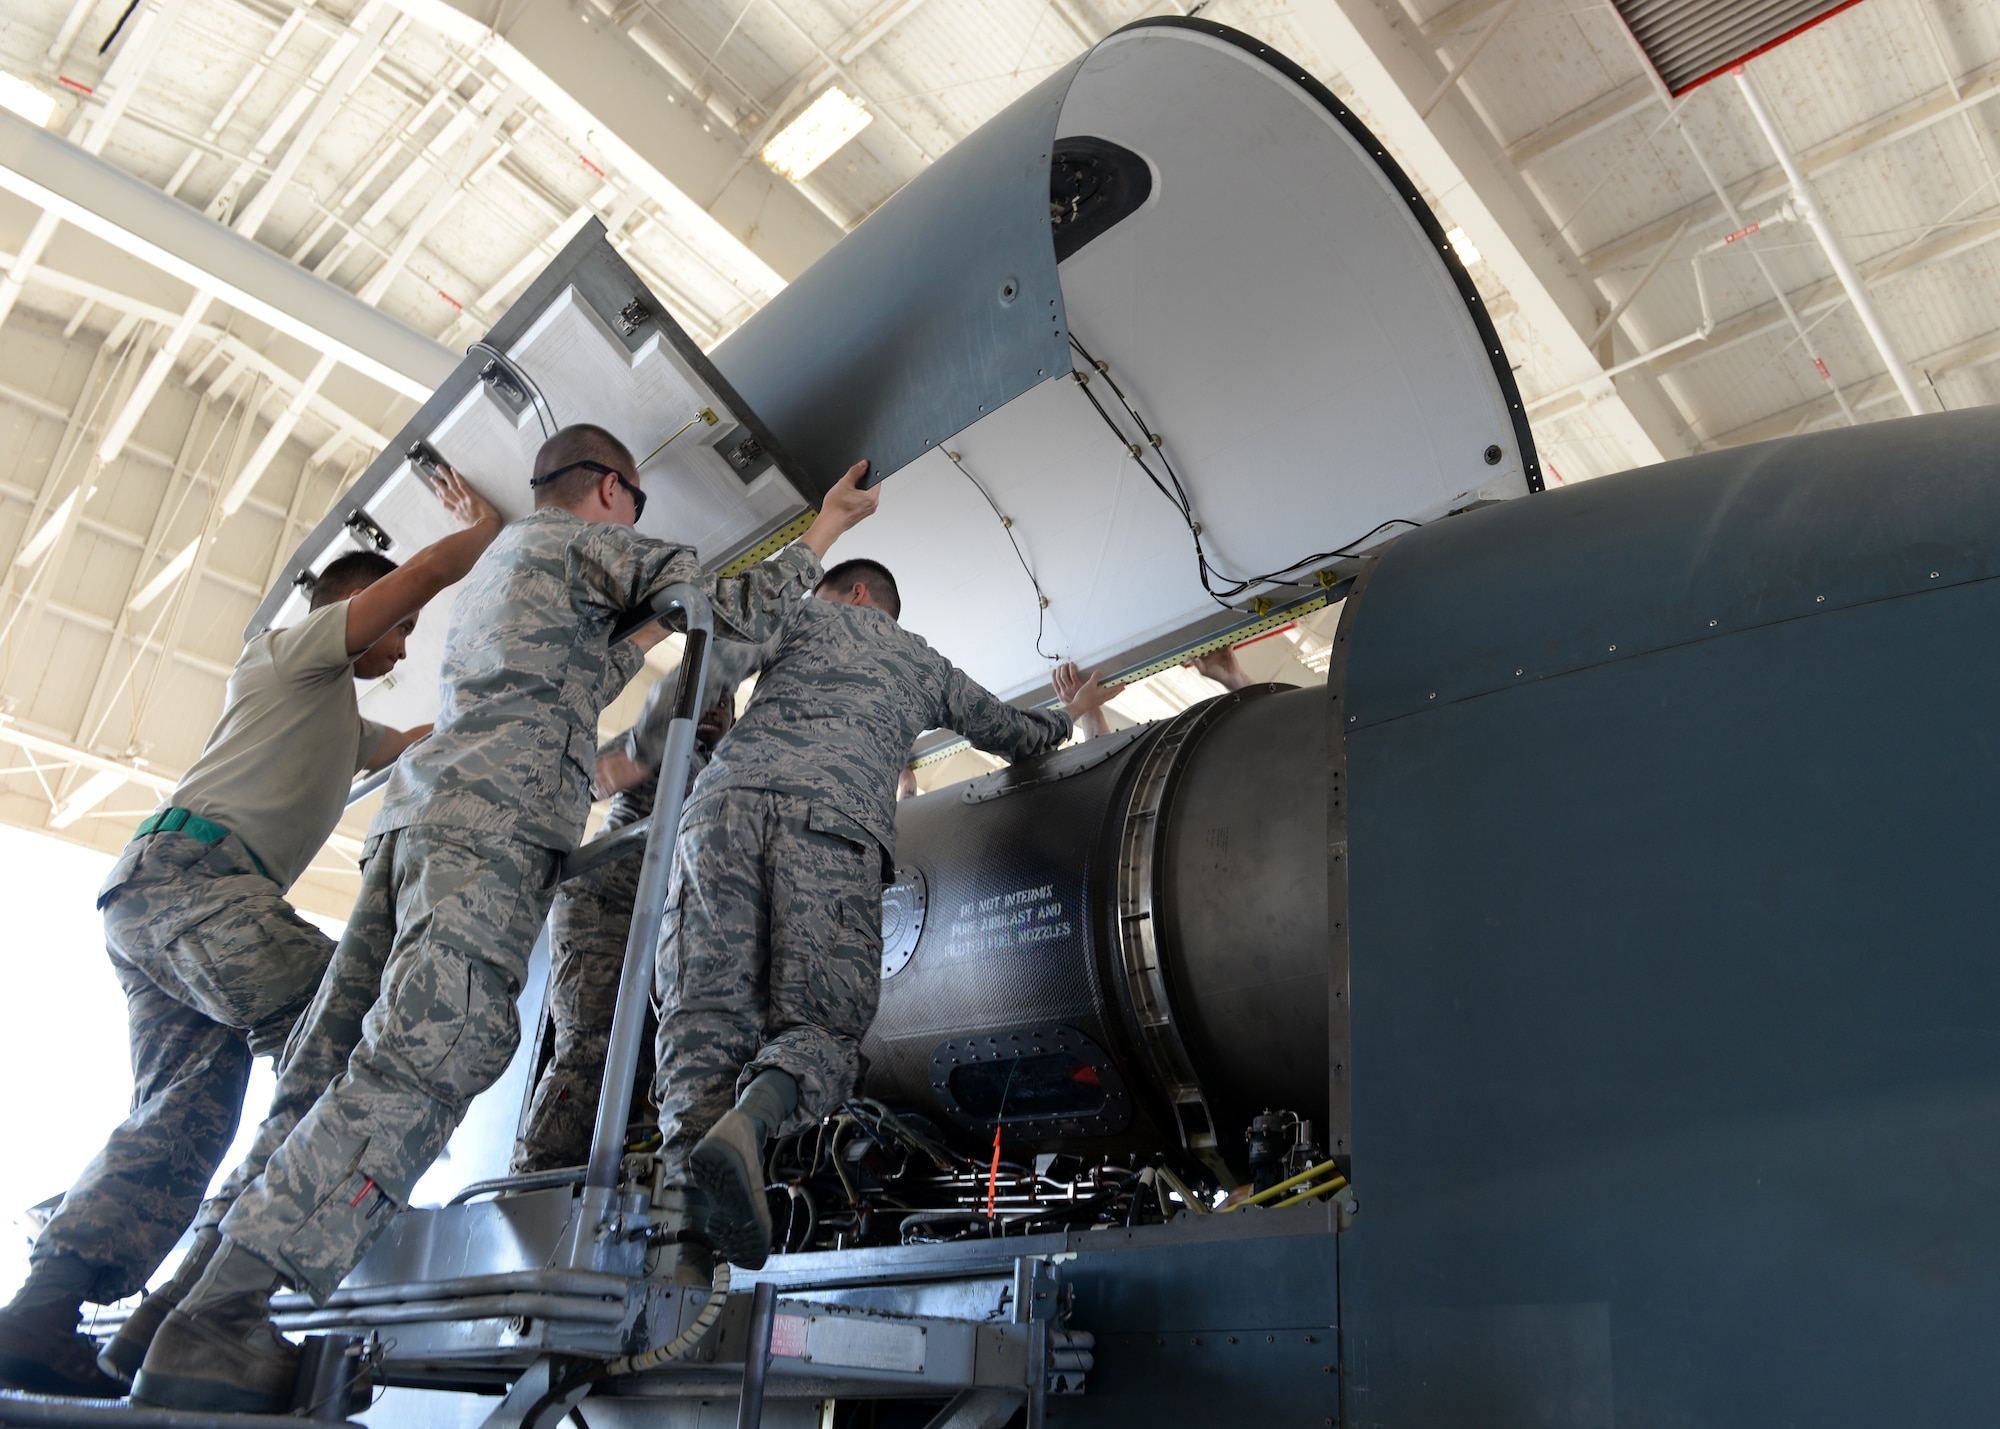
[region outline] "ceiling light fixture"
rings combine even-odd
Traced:
[[[179,552],[130,599],[128,608],[135,612],[142,611],[152,604],[181,578],[191,567],[202,543],[199,537]]]
[[[63,829],[72,825],[100,805],[129,780],[124,772],[105,770],[95,774],[62,800],[53,810],[47,822],[51,829]]]
[[[1481,255],[1462,227],[1455,227],[1446,233],[1446,237],[1464,266],[1469,268],[1481,262]]]
[[[11,74],[0,70],[0,106],[41,127],[46,127],[55,112],[56,102],[54,97],[36,86]]]
[[[23,567],[33,566],[51,549],[67,524],[77,504],[79,492],[74,490],[52,511],[42,525],[23,545],[15,558],[15,563]]]
[[[871,123],[874,116],[854,98],[837,87],[829,87],[761,150],[761,157],[772,168],[794,182],[803,180]]]

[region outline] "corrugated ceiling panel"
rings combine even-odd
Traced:
[[[1673,95],[1680,94],[1850,6],[1858,0],[1612,0]]]

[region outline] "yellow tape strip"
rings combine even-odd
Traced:
[[[1185,649],[1163,659],[1116,676],[1118,683],[1122,684],[1140,680],[1176,667],[1199,656],[1242,643],[1288,624],[1327,605],[1327,597],[1320,594],[1246,625],[1229,630],[1202,644]]]
[[[1287,606],[1247,625],[1230,629],[1201,644],[1186,648],[1150,664],[1117,674],[1113,679],[1119,685],[1137,681],[1179,666],[1192,659],[1224,648],[1238,645],[1289,624],[1301,617],[1328,606],[1328,597],[1321,594]],[[970,748],[968,740],[960,739],[938,747],[911,761],[909,768],[919,769],[938,763]],[[1056,702],[1051,701],[1041,707],[1056,708]]]
[[[717,574],[725,577],[738,575],[780,550],[805,533],[818,513],[809,508],[788,524],[725,564]]]

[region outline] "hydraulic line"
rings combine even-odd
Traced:
[[[1283,1200],[1272,1204],[1269,1208],[1276,1209],[1300,1203],[1307,1200],[1319,1198],[1336,1192],[1349,1184],[1344,1177],[1336,1176],[1328,1182],[1308,1188]]]
[[[690,1354],[719,1319],[726,1302],[730,1285],[730,1266],[718,1259],[707,1300],[691,1324],[674,1339],[663,1346],[608,1362],[595,1378],[608,1378],[641,1373]]]
[[[1254,1206],[1259,1206],[1270,1202],[1287,1191],[1291,1190],[1334,1170],[1335,1163],[1329,1160],[1243,1200],[1231,1209],[1238,1211]],[[1345,1185],[1344,1178],[1334,1177]]]

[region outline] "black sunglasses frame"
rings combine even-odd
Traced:
[[[581,460],[558,469],[544,476],[530,481],[531,489],[554,481],[574,470],[582,469],[614,477],[633,499],[635,508],[634,523],[642,518],[648,495],[637,485],[616,469],[591,460]]]

